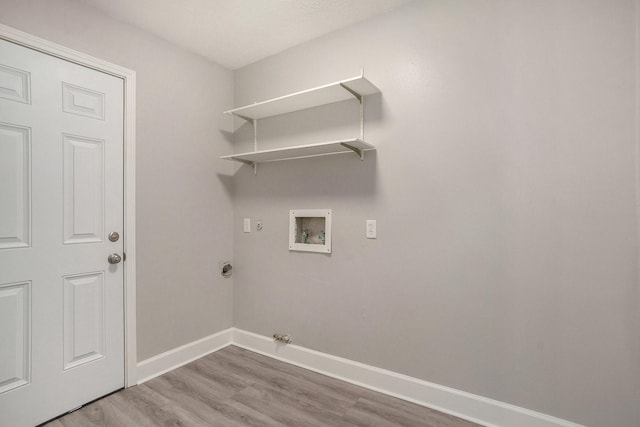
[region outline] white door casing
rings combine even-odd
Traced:
[[[0,36],[97,68],[109,69],[125,76],[114,77],[0,40],[0,193],[3,201],[0,213],[0,420],[11,425],[27,425],[41,421],[124,385],[135,385],[135,301],[134,226],[133,97],[135,74],[0,25]],[[126,221],[123,225],[122,168],[123,136],[126,148]],[[127,263],[108,265],[105,257],[111,252],[121,252],[127,248]],[[123,298],[126,303],[127,336],[126,381],[124,377],[123,330]],[[110,231],[124,232],[125,241],[109,242],[105,236]],[[123,80],[128,101],[123,133]],[[123,294],[123,272],[125,276],[126,299]]]

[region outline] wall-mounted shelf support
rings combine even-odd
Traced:
[[[258,143],[257,138],[258,126],[258,122],[257,118],[252,120],[254,135],[254,151],[258,151]],[[257,175],[257,168],[258,166],[256,162],[252,162],[251,166],[253,170],[254,175]]]
[[[247,165],[255,168],[256,164],[255,162],[247,160],[240,158],[234,158],[233,160],[240,162]]]
[[[264,162],[311,157],[342,153],[354,151],[363,161],[364,151],[376,149],[370,144],[364,142],[364,96],[379,93],[379,89],[364,77],[363,71],[359,76],[260,102],[226,111],[224,113],[236,116],[252,124],[254,133],[254,152],[224,156],[220,158],[238,161],[251,166],[257,175],[257,163]],[[360,110],[360,138],[311,144],[272,150],[258,150],[257,129],[259,119],[266,118],[333,103],[353,99],[357,100]]]
[[[360,139],[364,140],[364,107],[363,96],[359,93],[352,89],[344,83],[340,83],[341,87],[353,95],[357,100],[360,106]],[[364,78],[364,72],[362,69],[361,73],[361,77]],[[363,154],[360,152],[361,160],[363,160]]]
[[[364,160],[364,150],[353,145],[343,142],[339,143],[344,147],[349,149],[353,151],[359,156],[361,161]]]
[[[250,118],[251,117],[244,116],[240,114],[234,114],[235,116],[244,120],[252,124],[254,124],[254,119]]]
[[[363,99],[362,95],[357,92],[349,87],[342,83],[340,83],[340,86],[344,89],[350,93],[357,99],[360,104],[362,104],[363,100]]]

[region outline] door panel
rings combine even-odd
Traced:
[[[122,254],[123,241],[111,242],[105,237],[111,230],[123,235],[123,83],[121,79],[20,46],[0,39],[0,426],[30,426],[40,423],[124,386],[124,345],[123,266],[108,264],[107,257],[112,253]]]
[[[104,112],[105,94],[85,88],[79,87],[63,82],[63,111],[70,113],[102,120],[104,120]]]
[[[30,180],[30,128],[4,123],[0,123],[0,201],[0,248],[13,248],[30,246],[30,195],[31,191]]]
[[[64,277],[64,370],[71,369],[80,365],[105,357],[105,347],[104,296],[104,276],[102,272]]]
[[[64,244],[103,242],[104,226],[104,140],[93,139],[79,136],[63,135],[64,155],[63,167],[64,191]]]
[[[6,66],[0,65],[0,97],[19,102],[30,104],[30,76],[28,72]]]
[[[16,284],[0,285],[0,326],[0,341],[2,345],[0,349],[0,394],[29,383],[30,365],[30,282]]]

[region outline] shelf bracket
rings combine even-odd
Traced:
[[[253,168],[253,171],[254,175],[257,175],[257,162],[250,161],[238,158],[233,158],[233,160],[240,162]]]
[[[358,101],[360,106],[360,138],[364,140],[364,109],[363,96],[359,93],[353,90],[342,83],[340,83],[340,86],[355,97]]]
[[[358,101],[362,106],[363,99],[362,95],[348,87],[342,83],[340,83],[340,86],[354,96]]]
[[[246,160],[239,158],[233,157],[233,160],[240,162],[249,166],[254,167],[255,163],[256,162]]]
[[[253,126],[254,132],[254,151],[258,151],[258,133],[257,135],[258,129],[258,121],[257,119],[253,119],[251,122]]]
[[[364,160],[364,150],[343,142],[339,143],[344,147],[353,151],[360,157],[360,160]]]
[[[236,116],[248,122],[253,126],[254,146],[254,151],[258,151],[257,131],[258,121],[259,120],[251,118],[235,113],[228,113],[232,115]],[[234,157],[232,159],[247,165],[253,168],[254,175],[257,175],[257,162],[250,161]]]
[[[235,113],[231,113],[231,114],[244,120],[252,124],[254,124],[254,119],[250,118],[246,116],[244,116],[240,114]]]

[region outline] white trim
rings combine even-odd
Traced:
[[[125,386],[130,387],[137,383],[136,369],[137,365],[136,330],[136,267],[135,244],[135,178],[136,106],[136,72],[31,35],[0,23],[0,38],[89,68],[121,78],[124,82],[124,176],[125,185],[124,206],[124,248],[127,258],[124,264],[125,348]]]
[[[232,344],[273,358],[335,378],[443,412],[489,427],[505,426],[522,427],[584,427],[574,423],[527,409],[393,372],[339,357],[334,356],[291,344],[287,345],[274,342],[272,338],[266,337],[233,327]]]
[[[427,407],[488,427],[585,427],[578,424],[531,410],[394,372],[291,344],[276,343],[271,337],[267,337],[232,327],[204,338],[171,350],[138,363],[139,383],[142,383],[230,345],[235,345],[272,358],[344,381]]]
[[[232,343],[233,327],[209,336],[173,349],[140,362],[137,367],[139,377],[138,384],[141,384],[151,379],[184,365],[211,353],[219,350],[231,344]]]

